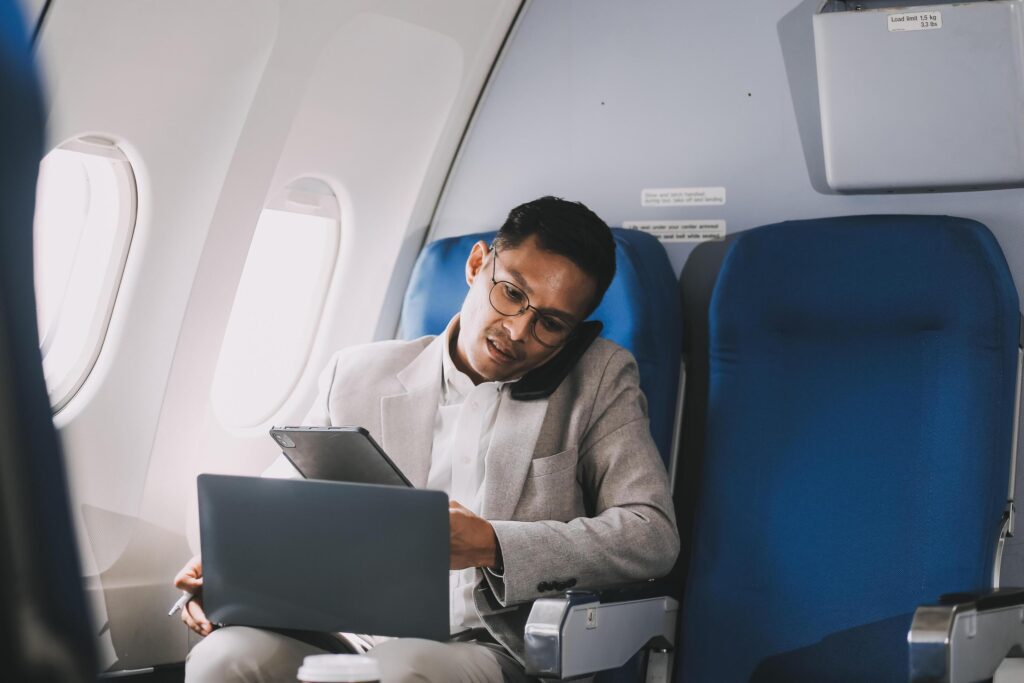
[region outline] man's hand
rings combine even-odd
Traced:
[[[493,568],[497,566],[497,539],[491,524],[454,500],[449,500],[450,539],[450,569],[454,570],[475,567],[488,567]]]
[[[202,636],[210,635],[214,627],[207,618],[203,609],[201,590],[203,582],[201,558],[195,555],[175,577],[174,584],[179,589],[188,591],[193,594],[193,598],[187,602],[181,613],[183,622],[192,630]]]

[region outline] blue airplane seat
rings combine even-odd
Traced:
[[[638,363],[641,387],[647,398],[652,435],[667,466],[670,461],[682,344],[681,316],[677,283],[665,250],[655,238],[637,231],[613,228],[616,245],[616,275],[601,304],[589,319],[604,323],[602,336],[615,342],[632,352]],[[473,244],[480,240],[490,243],[496,233],[487,232],[437,240],[427,245],[418,258],[404,300],[399,336],[404,339],[441,333],[453,315],[457,313],[468,289],[465,279],[464,265]]]
[[[43,147],[43,107],[22,17],[14,0],[0,0],[0,115],[0,131],[4,152],[0,157],[0,309],[0,558],[0,659],[5,673],[0,678],[22,682],[95,680],[96,662],[92,633],[81,585],[81,575],[72,527],[62,459],[43,375],[37,332],[33,274],[33,219],[36,180]]]
[[[1020,314],[1017,292],[999,245],[984,225],[960,217],[888,215],[816,219],[769,225],[733,236],[722,261],[722,245],[701,245],[686,266],[698,271],[702,255],[721,262],[707,312],[706,346],[687,349],[688,377],[703,363],[706,380],[702,395],[687,394],[686,414],[699,402],[703,425],[684,420],[684,431],[702,429],[701,453],[682,451],[683,460],[699,459],[694,533],[683,604],[674,680],[678,683],[769,681],[898,681],[939,679],[919,676],[908,656],[908,633],[917,608],[950,593],[989,588],[1008,488],[1014,425]],[[701,324],[687,317],[687,329]]]

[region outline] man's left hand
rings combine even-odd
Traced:
[[[473,567],[489,567],[493,568],[497,566],[497,538],[490,523],[454,500],[449,500],[450,539],[450,569],[455,570]]]

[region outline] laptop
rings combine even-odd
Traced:
[[[448,499],[444,492],[401,487],[308,480],[273,479],[205,474],[198,476],[199,515],[204,576],[203,601],[208,618],[216,624],[334,632],[338,631],[441,640],[449,639],[449,540]]]

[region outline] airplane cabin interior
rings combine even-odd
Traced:
[[[512,208],[545,196],[583,203],[612,229],[616,278],[564,353],[508,394],[539,421],[575,383],[579,358],[609,342],[630,352],[646,425],[636,454],[649,443],[668,484],[680,548],[675,564],[642,581],[593,586],[561,574],[536,586],[511,649],[529,680],[655,681],[685,683],[1024,681],[1024,539],[1017,504],[1024,329],[1024,0],[633,0],[0,0],[0,606],[0,679],[28,683],[106,680],[181,683],[187,657],[204,639],[166,611],[182,596],[174,576],[202,547],[198,476],[260,477],[288,447],[271,429],[304,424],[338,351],[444,334],[467,294],[467,253],[490,248],[487,269],[501,268],[495,237]],[[554,483],[585,484],[583,443],[489,482],[483,516],[510,522],[519,508],[502,486],[551,496],[550,515],[570,504]],[[541,439],[522,425],[497,423],[494,438]],[[383,452],[397,456],[385,414]],[[373,524],[353,513],[338,528]],[[522,557],[497,566],[518,572]]]

